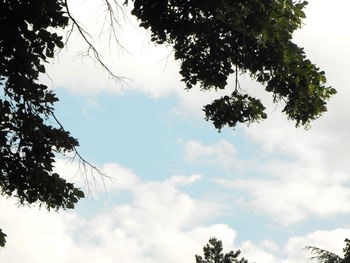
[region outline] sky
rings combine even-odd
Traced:
[[[242,125],[233,130],[226,128],[219,133],[210,122],[206,122],[201,109],[204,105],[233,88],[233,78],[224,92],[203,92],[196,88],[186,92],[179,73],[179,64],[173,59],[171,47],[152,45],[148,32],[139,28],[136,20],[119,10],[118,40],[122,46],[108,39],[108,28],[103,26],[105,10],[102,4],[92,0],[80,0],[69,3],[73,14],[91,34],[95,44],[101,52],[104,61],[117,76],[124,77],[119,81],[113,80],[98,64],[82,54],[86,47],[79,37],[73,34],[67,46],[47,68],[48,73],[40,79],[56,92],[60,100],[56,105],[56,114],[62,123],[80,142],[79,152],[90,162],[99,167],[106,176],[102,178],[90,170],[85,171],[80,163],[69,156],[57,156],[56,171],[83,189],[87,196],[71,211],[48,211],[35,207],[18,207],[15,199],[0,198],[0,226],[8,235],[6,247],[0,251],[0,262],[53,263],[91,262],[96,263],[123,262],[134,263],[174,263],[195,262],[195,254],[202,254],[202,248],[212,236],[223,241],[224,251],[240,249],[249,262],[293,263],[309,262],[310,253],[305,250],[304,246],[317,246],[342,256],[343,240],[350,235],[350,168],[349,161],[350,135],[349,101],[350,36],[347,32],[350,25],[350,2],[346,0],[327,0],[311,1],[306,10],[305,25],[294,34],[295,41],[304,47],[308,57],[326,72],[329,85],[337,89],[338,93],[329,103],[329,111],[313,124],[309,130],[298,128],[281,113],[281,105],[276,107],[260,85],[243,75],[239,77],[241,86],[251,94],[260,98],[267,105],[268,120],[247,127]]]

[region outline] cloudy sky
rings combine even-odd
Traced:
[[[343,240],[350,235],[350,176],[349,151],[350,147],[349,86],[350,53],[349,16],[350,4],[348,0],[327,0],[311,1],[306,10],[307,17],[304,27],[295,34],[295,41],[304,47],[309,58],[327,73],[328,83],[339,91],[329,104],[329,112],[313,123],[310,130],[298,129],[280,113],[281,107],[271,106],[271,99],[263,92],[263,88],[245,76],[240,76],[241,87],[262,98],[268,106],[268,120],[248,127],[242,126],[217,132],[211,123],[205,121],[201,107],[221,94],[196,90],[184,91],[184,85],[180,80],[178,63],[173,60],[171,49],[164,46],[154,46],[149,41],[149,34],[138,28],[136,20],[119,13],[121,24],[118,28],[118,38],[123,48],[112,42],[108,45],[108,27],[102,30],[105,8],[96,0],[79,0],[71,3],[72,12],[90,32],[105,61],[118,76],[125,77],[124,81],[115,82],[96,63],[80,55],[86,46],[78,37],[73,35],[67,48],[62,51],[48,68],[48,75],[41,78],[58,94],[60,101],[56,106],[57,114],[62,123],[80,142],[79,150],[84,157],[97,166],[112,179],[102,178],[88,171],[84,175],[82,166],[66,157],[58,157],[56,168],[61,175],[81,186],[88,195],[73,211],[48,212],[36,207],[17,207],[16,200],[0,198],[1,227],[8,235],[6,248],[0,251],[0,262],[13,263],[64,263],[83,262],[90,263],[129,262],[176,263],[195,262],[194,254],[198,254],[211,236],[223,240],[225,251],[241,249],[242,255],[251,262],[292,263],[308,262],[309,255],[303,248],[308,245],[320,247],[342,255]]]

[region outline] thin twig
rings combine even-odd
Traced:
[[[104,187],[106,191],[106,185],[105,180],[106,178],[112,181],[113,181],[113,178],[103,173],[99,168],[92,164],[83,157],[79,152],[75,146],[73,146],[74,155],[72,158],[72,162],[77,156],[79,159],[79,170],[81,165],[83,168],[83,174],[85,175],[84,180],[85,183],[89,192],[91,193],[91,188],[90,184],[91,184],[90,180],[87,175],[88,175],[87,166],[90,167],[90,171],[91,177],[89,177],[93,180],[93,184],[97,189],[97,181],[94,175],[94,171],[95,171],[99,174],[104,186]],[[50,111],[50,113],[56,122],[63,131],[65,131],[64,127],[63,126],[58,119],[54,113],[54,112]]]
[[[118,76],[113,73],[110,69],[103,61],[100,54],[93,44],[91,42],[89,39],[91,37],[88,32],[84,30],[77,20],[73,17],[69,9],[67,0],[64,1],[65,4],[66,12],[73,24],[72,27],[76,27],[79,33],[85,42],[88,46],[88,48],[86,52],[86,56],[87,54],[90,57],[90,52],[92,52],[93,56],[97,62],[101,65],[104,70],[106,70],[109,75],[115,80],[124,82],[127,79],[124,77]]]

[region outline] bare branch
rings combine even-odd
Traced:
[[[106,186],[105,179],[109,179],[109,180],[113,181],[112,177],[107,175],[100,170],[99,168],[92,164],[83,157],[79,152],[75,146],[73,146],[74,155],[72,159],[72,163],[74,161],[77,156],[79,160],[78,162],[79,164],[79,171],[82,167],[84,178],[84,183],[86,186],[90,194],[92,193],[91,188],[91,184],[93,185],[96,190],[97,187],[97,181],[95,176],[94,173],[95,171],[99,175],[105,189],[106,191]],[[55,121],[64,132],[65,130],[63,126],[55,115],[54,112],[50,111],[51,114]],[[90,174],[92,176],[87,176]],[[92,184],[91,182],[92,179]]]
[[[91,38],[90,34],[88,33],[72,15],[68,6],[68,4],[67,0],[64,1],[65,4],[66,12],[69,18],[72,22],[72,27],[67,35],[70,36],[72,32],[74,27],[76,27],[80,35],[88,46],[87,51],[84,53],[91,58],[95,59],[110,76],[110,77],[116,81],[118,81],[125,82],[126,78],[124,77],[118,76],[114,73],[111,70],[105,63],[102,59],[100,54],[93,44],[89,39]],[[112,18],[115,19],[114,14],[111,14]],[[110,6],[108,0],[105,0],[109,5]],[[111,13],[114,11],[111,8]]]

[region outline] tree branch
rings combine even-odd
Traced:
[[[90,52],[91,52],[93,57],[112,78],[116,81],[120,81],[125,82],[125,77],[118,76],[114,73],[112,71],[105,63],[102,59],[100,54],[93,44],[89,39],[90,38],[91,38],[90,34],[85,30],[82,27],[79,23],[73,16],[70,11],[67,0],[64,0],[64,4],[66,9],[66,12],[69,18],[72,22],[72,27],[67,35],[70,36],[75,26],[83,39],[84,41],[88,46],[86,53],[86,55],[87,55],[91,58]],[[113,26],[116,20],[112,7],[108,1],[109,0],[105,0],[106,4],[108,3],[107,8],[108,6],[108,12],[110,12],[110,15],[112,19],[111,22]],[[120,45],[119,41],[117,41],[118,45]],[[115,37],[116,39],[116,34]]]
[[[95,187],[93,188],[97,188],[97,181],[94,175],[94,171],[98,173],[99,174],[105,189],[106,191],[106,187],[105,180],[106,178],[112,181],[113,179],[112,177],[108,176],[99,169],[99,168],[92,164],[83,157],[79,152],[75,146],[73,146],[74,155],[72,158],[72,162],[77,156],[79,159],[79,170],[81,165],[83,167],[84,181],[85,184],[90,194],[92,192],[91,189],[91,183]],[[63,131],[66,131],[54,113],[54,112],[50,111],[51,114],[55,121]],[[90,170],[91,178],[88,178],[88,171],[87,167],[90,167]],[[90,180],[90,179],[92,179],[93,184]]]

